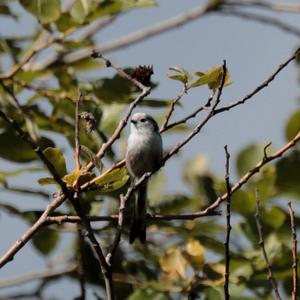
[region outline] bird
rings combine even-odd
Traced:
[[[129,136],[125,161],[130,175],[134,178],[133,183],[138,181],[146,172],[155,172],[161,167],[163,159],[163,145],[161,136],[159,132],[159,128],[155,120],[148,114],[140,112],[133,115],[131,119],[130,132]],[[147,189],[147,181],[140,185],[135,194],[135,205],[129,237],[129,242],[133,243],[137,237],[144,244],[146,240],[146,211]]]

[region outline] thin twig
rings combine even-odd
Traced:
[[[30,50],[19,63],[16,64],[8,71],[6,73],[0,74],[0,80],[12,78],[18,71],[22,69],[22,67],[32,59],[35,55],[39,53],[43,50],[47,48],[52,44],[58,41],[60,41],[65,37],[61,37],[57,39],[55,39],[52,37],[48,39],[48,40],[37,47]]]
[[[63,195],[64,196],[59,196],[55,198],[54,199],[47,207],[43,213],[37,221],[18,239],[13,245],[0,259],[0,268],[1,268],[6,264],[14,259],[15,254],[22,249],[25,245],[33,236],[40,228],[44,226],[44,223],[49,215],[51,213],[62,204],[66,199],[67,198]]]
[[[121,239],[122,230],[123,230],[124,217],[126,205],[126,200],[128,200],[128,198],[126,199],[122,193],[120,196],[120,202],[118,220],[118,225],[116,229],[116,233],[115,234],[114,239],[106,257],[106,262],[107,260],[108,265],[112,266],[112,262],[115,255],[116,251]]]
[[[107,67],[111,67],[115,70],[116,70],[119,75],[123,78],[131,82],[142,91],[143,91],[148,88],[147,87],[137,80],[128,74],[121,68],[117,66],[110,60],[104,57],[101,52],[93,50],[91,56],[94,58],[101,58],[105,63]]]
[[[21,128],[14,120],[9,117],[1,110],[0,111],[0,118],[1,118],[8,124],[18,133],[22,140],[26,142],[29,146],[30,145],[33,150],[45,165],[50,173],[53,177],[56,182],[60,185],[63,191],[66,195],[68,195],[68,191],[65,184],[60,177],[58,173],[52,163],[47,159],[39,145],[35,143],[29,135],[24,131]]]
[[[267,158],[263,157],[263,159],[253,168],[247,172],[245,174],[240,180],[231,187],[231,195],[237,191],[249,181],[254,175],[260,171],[263,166],[269,163],[274,160],[279,158],[296,145],[300,140],[300,131],[294,138],[280,149],[271,155],[268,155]],[[216,210],[222,202],[226,201],[227,197],[227,193],[226,193],[216,199],[210,206],[203,210],[196,212],[192,213],[176,214],[162,215],[156,214],[146,215],[147,219],[152,220],[163,220],[167,221],[176,220],[193,220],[197,218],[214,215],[219,215],[220,213]],[[81,222],[80,217],[74,216],[58,216],[54,217],[47,217],[45,221],[46,225],[55,224],[60,224],[66,222],[72,223],[76,223]],[[119,216],[117,215],[111,215],[109,216],[87,216],[90,222],[114,221],[118,220]],[[152,174],[150,172],[143,175],[141,179],[135,185],[133,190],[129,193],[133,193],[141,183],[148,179]],[[123,161],[120,162],[122,165]]]
[[[86,230],[86,235],[89,240],[91,244],[91,246],[94,251],[95,255],[103,274],[105,283],[107,299],[109,300],[113,300],[114,298],[114,294],[112,280],[112,274],[111,269],[107,263],[105,258],[101,247],[95,236],[93,229],[89,221],[81,207],[80,202],[79,196],[79,192],[78,191],[74,193],[74,196],[72,200],[70,199],[73,206],[77,214],[80,218]]]
[[[76,62],[85,58],[89,57],[91,52],[94,50],[98,52],[103,54],[108,52],[126,47],[131,46],[136,43],[140,42],[151,37],[162,33],[179,27],[187,23],[203,16],[216,9],[219,6],[209,3],[204,5],[199,6],[192,9],[179,15],[155,24],[147,28],[142,29],[124,36],[119,37],[114,40],[91,47],[89,47],[72,52],[61,57],[61,55],[55,54],[42,59],[32,64],[30,70],[38,70],[45,69],[59,60],[60,60],[67,64]]]
[[[296,59],[297,56],[300,52],[300,45],[293,53],[291,57],[289,57],[286,61],[279,65],[277,69],[261,84],[256,87],[252,92],[248,94],[240,100],[237,101],[227,106],[222,107],[216,110],[214,114],[218,114],[224,111],[227,111],[235,107],[244,103],[270,84],[281,71],[291,62]]]
[[[175,107],[182,98],[187,92],[187,90],[188,90],[186,85],[184,85],[184,86],[180,92],[177,96],[171,103],[171,105],[166,115],[163,123],[160,129],[160,133],[161,132],[165,131],[168,126],[170,119],[175,109]]]
[[[75,157],[76,169],[77,171],[80,170],[81,166],[80,161],[80,152],[81,148],[80,143],[80,124],[79,113],[79,109],[81,98],[81,92],[79,89],[78,93],[78,97],[76,101],[75,110],[75,151],[74,155]]]
[[[299,13],[300,11],[300,6],[299,4],[287,3],[272,3],[264,1],[256,0],[227,0],[225,5],[243,6],[248,7],[255,6],[271,10],[280,12]]]
[[[249,12],[245,12],[233,9],[234,10],[230,9],[231,10],[219,10],[218,13],[227,16],[237,17],[242,19],[246,19],[252,21],[258,22],[264,24],[273,26],[278,28],[286,32],[294,35],[298,37],[300,37],[300,32],[299,28],[286,23],[279,20],[275,18],[254,13]]]
[[[297,247],[297,236],[295,220],[295,213],[292,207],[292,205],[290,201],[288,204],[288,208],[290,216],[291,225],[292,237],[292,247],[293,263],[292,267],[293,271],[293,285],[292,296],[292,300],[297,300],[298,290],[298,273],[297,268],[298,264]]]
[[[265,261],[267,266],[268,272],[268,279],[270,282],[274,291],[276,299],[280,300],[282,299],[279,293],[278,286],[277,282],[273,274],[272,269],[272,265],[271,265],[265,248],[262,229],[262,226],[259,219],[259,199],[258,192],[256,189],[256,209],[255,218],[259,239],[259,244],[261,248],[263,255]]]
[[[141,83],[133,78],[120,68],[116,66],[109,61],[110,66],[114,68],[118,73],[122,77],[127,79],[137,86],[141,91],[141,92],[129,106],[127,111],[125,115],[120,121],[117,127],[111,136],[105,144],[104,142],[96,155],[98,159],[102,159],[104,156],[107,150],[110,149],[111,145],[118,139],[123,129],[124,129],[128,122],[134,108],[150,93],[151,89],[150,87],[146,87]],[[89,170],[94,166],[93,162],[89,162],[87,166],[86,167],[87,170]],[[103,58],[102,54],[101,58],[106,60],[108,59]]]
[[[230,221],[231,217],[231,189],[230,184],[229,169],[229,165],[230,155],[228,151],[227,145],[223,148],[225,149],[226,159],[226,167],[225,165],[226,173],[225,178],[227,193],[227,201],[226,212],[227,210],[226,219],[226,238],[224,243],[225,249],[225,279],[224,288],[225,300],[229,300],[230,298],[229,290],[230,264],[230,253],[229,248],[230,234],[231,229],[232,229]]]
[[[56,277],[67,275],[75,272],[78,266],[76,262],[72,262],[67,265],[60,267],[56,269],[50,269],[43,272],[33,272],[16,277],[0,281],[0,288],[5,288],[13,286],[18,286],[22,284],[37,280],[45,280],[53,278],[58,278]]]
[[[78,266],[77,270],[79,279],[80,291],[80,300],[85,300],[86,298],[85,279],[84,260],[84,235],[82,230],[79,223],[78,225],[77,223],[78,242],[78,247],[77,251],[78,255]]]
[[[48,215],[58,207],[65,201],[66,197],[71,200],[72,196],[65,184],[60,177],[57,171],[51,162],[47,158],[44,154],[42,150],[32,139],[27,133],[23,131],[19,125],[15,121],[10,118],[0,109],[0,117],[14,129],[20,136],[33,150],[38,156],[42,162],[43,162],[54,179],[60,186],[64,195],[55,198],[47,207],[41,216],[32,227],[30,227],[24,235],[0,258],[0,268],[8,262],[13,259],[14,255],[27,243],[36,232],[43,224]]]
[[[184,146],[196,135],[198,134],[205,125],[215,114],[216,109],[220,102],[221,97],[223,88],[225,83],[226,74],[227,72],[226,61],[224,60],[223,64],[223,68],[222,79],[219,87],[214,105],[212,107],[209,112],[201,123],[199,123],[187,137],[176,145],[168,154],[164,157],[163,162],[164,163],[175,154]]]

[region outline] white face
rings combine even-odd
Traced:
[[[154,119],[150,116],[144,113],[137,113],[133,115],[131,119],[131,126],[132,130],[135,130],[140,131],[145,130],[158,131],[158,126]]]

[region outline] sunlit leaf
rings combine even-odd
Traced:
[[[73,19],[78,23],[83,23],[86,17],[90,13],[93,6],[93,0],[76,0],[72,6],[70,13]]]
[[[172,79],[175,80],[177,80],[183,82],[185,84],[187,83],[190,77],[190,74],[185,69],[181,67],[176,67],[170,67],[169,70],[175,72],[173,73],[167,73],[167,76]]]
[[[174,249],[168,249],[164,254],[164,255],[159,258],[159,261],[161,268],[168,276],[173,277],[177,277],[178,275],[183,278],[185,277],[185,274],[187,266],[187,261],[181,252],[180,249],[176,248]]]
[[[95,174],[91,172],[85,172],[82,170],[76,170],[68,174],[63,177],[63,181],[69,186],[74,188],[80,186],[96,177],[95,176]]]
[[[125,185],[129,179],[130,178],[128,174],[128,172],[126,166],[123,167],[115,169],[96,180],[95,183],[97,187],[97,191],[98,190],[103,193],[112,192],[119,189]]]
[[[224,67],[220,66],[218,67],[214,67],[210,69],[206,72],[205,73],[199,72],[195,72],[195,76],[196,75],[201,77],[191,84],[191,87],[196,87],[200,86],[205,85],[207,84],[209,88],[214,90],[220,87],[222,81],[223,75],[223,68]],[[225,87],[231,83],[230,76],[228,69],[227,68],[224,85]]]
[[[202,270],[204,265],[205,256],[205,250],[198,240],[192,240],[192,239],[188,241],[186,247],[186,252],[185,256],[189,262],[193,267],[196,270]]]
[[[124,10],[134,8],[139,8],[150,7],[157,6],[158,5],[156,1],[152,0],[123,0],[123,8]]]
[[[50,0],[20,0],[20,2],[24,8],[30,12],[38,18],[42,23],[46,24],[54,21],[58,19],[60,15],[61,11],[61,5],[60,0],[54,0],[48,1]]]
[[[61,150],[62,149],[49,147],[43,151],[44,154],[56,170],[59,176],[62,177],[66,174],[66,166],[64,157]]]

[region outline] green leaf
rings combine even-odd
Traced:
[[[167,73],[167,76],[172,79],[175,80],[183,82],[185,84],[187,83],[190,77],[190,76],[189,72],[185,70],[185,69],[181,67],[176,67],[170,67],[169,70],[175,72],[175,74],[169,73]]]
[[[259,144],[253,144],[249,145],[241,151],[238,155],[236,164],[237,172],[239,177],[243,176],[245,173],[251,169],[263,158],[264,154],[264,146]]]
[[[43,151],[44,154],[56,170],[59,176],[62,177],[66,174],[66,166],[64,157],[61,150],[62,149],[49,147]]]
[[[285,136],[288,141],[294,138],[296,135],[300,130],[300,110],[294,112],[287,122],[285,130]]]
[[[69,12],[65,12],[60,15],[59,19],[57,19],[55,23],[57,27],[57,29],[61,32],[66,32],[72,29],[77,27],[78,25],[78,24],[71,16]]]
[[[279,191],[279,192],[284,193],[291,195],[298,196],[299,198],[300,192],[300,183],[299,185],[300,179],[300,151],[296,150],[279,160],[276,164],[276,179],[275,184]]]
[[[3,15],[12,17],[16,19],[18,17],[10,10],[9,6],[3,3],[0,3],[0,15]]]
[[[34,235],[32,239],[33,243],[36,248],[41,254],[46,255],[50,254],[55,248],[57,245],[59,241],[59,236],[57,231],[50,228],[42,228]]]
[[[134,293],[129,296],[128,300],[168,300],[171,298],[169,298],[165,295],[162,293],[158,293],[154,291],[152,291],[148,289],[135,289]]]
[[[111,104],[112,102],[116,102],[120,103],[124,102],[127,103],[132,95],[134,91],[134,89],[131,83],[127,80],[123,78],[118,75],[116,75],[112,78],[106,78],[99,80],[98,80],[93,83],[94,87],[94,92],[98,99],[104,102]]]
[[[112,192],[119,189],[125,185],[129,179],[130,178],[128,174],[128,172],[126,166],[117,169],[115,169],[96,180],[95,183],[97,185],[97,189],[101,191],[99,192],[105,193]]]
[[[92,150],[91,150],[87,147],[83,145],[81,145],[81,153],[88,159],[86,160],[92,161],[96,168],[101,172],[103,168],[103,165],[101,161]]]
[[[85,20],[86,16],[88,16],[91,11],[92,7],[94,6],[93,3],[95,1],[91,0],[76,0],[72,6],[70,13],[73,19],[80,24],[82,24]]]
[[[123,0],[123,8],[124,10],[134,8],[139,8],[150,7],[157,6],[158,5],[156,1],[152,0]]]
[[[196,72],[194,73],[195,75],[201,77],[190,85],[192,86],[190,87],[196,87],[200,86],[205,85],[207,84],[209,88],[214,90],[220,87],[222,81],[223,73],[223,68],[224,67],[220,66],[218,67],[214,67],[210,69],[206,72],[204,73],[200,72]],[[226,69],[226,73],[224,85],[225,86],[229,85],[231,83],[230,76],[228,69]]]
[[[237,190],[232,196],[232,210],[237,212],[243,215],[253,215],[253,214],[255,210],[255,202],[254,193],[248,192],[241,190]]]
[[[61,9],[61,5],[60,0],[20,0],[21,5],[27,10],[38,18],[42,23],[46,24],[55,21],[60,17]]]
[[[96,0],[76,0],[71,10],[71,16],[77,23],[82,24],[88,23],[103,16],[108,15],[112,15],[120,12],[126,8],[122,5],[123,1],[117,0],[111,1],[113,0],[94,1]]]
[[[280,208],[276,207],[271,207],[271,208],[264,210],[262,210],[260,214],[261,216],[261,220],[263,220],[263,223],[268,225],[272,227],[276,230],[280,228],[283,225],[286,218],[286,216],[285,214]]]
[[[46,177],[38,179],[38,183],[41,185],[58,185],[58,183],[53,178],[49,177]]]
[[[0,157],[7,160],[15,162],[21,162],[19,163],[29,162],[38,159],[37,155],[29,145],[21,139],[16,133],[10,128],[0,134],[0,144],[3,145],[0,149]],[[45,137],[41,137],[37,143],[43,148],[54,145],[52,141]]]

